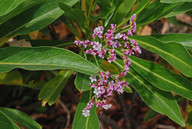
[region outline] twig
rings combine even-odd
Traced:
[[[140,98],[137,97],[139,97],[137,92],[134,90],[133,91],[131,100],[131,104],[130,102],[128,109],[128,113],[130,117],[129,118],[131,121],[132,128],[133,127],[136,129],[140,129],[140,128],[137,121],[131,116],[133,116],[132,113],[133,102],[134,102]]]
[[[100,121],[99,120],[100,125],[100,129],[104,129],[103,123]]]
[[[124,102],[122,95],[117,95],[122,109],[122,113],[124,117],[125,121],[125,125],[126,129],[131,129],[131,124],[130,120],[128,116],[129,115],[127,109],[127,108]]]
[[[106,124],[112,127],[112,129],[121,129],[114,120],[111,119],[104,114],[98,114],[98,116],[101,122]]]
[[[64,129],[68,129],[66,128],[69,127],[70,121],[70,112],[64,103],[60,100],[59,99],[59,103],[66,112],[67,114],[67,121],[65,126]]]

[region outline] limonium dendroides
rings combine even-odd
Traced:
[[[85,117],[90,116],[90,109],[95,103],[96,107],[101,107],[107,110],[112,106],[108,100],[107,102],[107,97],[111,96],[113,91],[115,91],[119,94],[121,94],[124,92],[124,88],[130,84],[128,82],[123,80],[122,78],[127,75],[128,70],[129,72],[129,67],[131,64],[130,59],[129,61],[129,56],[134,55],[134,53],[141,53],[141,50],[138,44],[134,39],[130,40],[129,37],[134,35],[136,31],[136,23],[134,20],[136,16],[135,13],[130,19],[130,30],[124,33],[117,33],[115,32],[116,28],[116,24],[111,24],[110,28],[106,30],[106,33],[104,33],[104,28],[103,26],[99,26],[94,29],[93,32],[92,36],[92,40],[79,41],[75,40],[75,44],[79,46],[80,47],[84,47],[85,49],[85,53],[87,54],[91,54],[95,57],[96,55],[103,59],[105,59],[110,63],[111,63],[117,59],[117,57],[115,51],[116,49],[120,49],[123,53],[124,69],[120,74],[116,74],[114,75],[109,72],[109,70],[105,71],[98,71],[99,76],[90,76],[91,83],[90,84],[93,89],[94,94],[89,102],[82,112],[82,113]]]

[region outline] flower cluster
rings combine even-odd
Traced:
[[[98,77],[94,76],[90,77],[91,81],[90,86],[94,89],[93,94],[94,92],[94,95],[90,102],[88,103],[86,108],[83,111],[83,115],[86,117],[90,115],[90,110],[89,110],[95,103],[97,108],[99,106],[107,110],[108,109],[112,106],[107,100],[106,102],[106,97],[111,96],[113,91],[115,91],[119,94],[121,94],[124,92],[124,88],[129,85],[128,82],[124,81],[121,80],[122,77],[126,76],[127,72],[129,71],[129,67],[131,64],[129,57],[135,53],[141,53],[141,50],[136,41],[132,39],[129,39],[129,36],[133,36],[133,35],[136,31],[136,23],[134,22],[134,18],[136,17],[135,13],[131,18],[130,20],[130,24],[131,28],[125,33],[117,33],[116,30],[116,25],[112,24],[111,25],[109,29],[104,33],[104,27],[102,26],[96,27],[93,31],[92,37],[93,39],[92,41],[88,40],[83,41],[79,41],[75,40],[75,44],[81,47],[82,45],[85,49],[86,47],[85,53],[89,53],[95,56],[99,56],[100,58],[105,59],[110,63],[116,60],[117,57],[115,51],[117,49],[122,51],[123,53],[124,69],[121,73],[117,75],[113,75],[108,71],[104,72],[98,71],[99,75]]]

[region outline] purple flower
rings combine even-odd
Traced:
[[[89,79],[91,80],[91,82],[97,81],[96,76],[92,76],[92,74]]]
[[[110,56],[108,60],[109,63],[111,63],[111,62],[116,60],[116,54],[114,53],[114,49],[110,49]]]
[[[84,113],[82,113],[85,117],[90,116],[90,109],[95,103],[97,108],[99,106],[107,110],[113,105],[107,101],[107,97],[111,96],[114,91],[118,93],[118,94],[122,94],[124,92],[124,88],[130,84],[126,81],[123,81],[123,77],[126,76],[128,71],[129,71],[129,67],[131,64],[130,59],[129,61],[129,56],[134,55],[134,52],[139,53],[141,53],[141,50],[138,44],[135,40],[131,40],[129,36],[133,36],[134,33],[135,35],[136,29],[136,23],[134,20],[136,16],[135,13],[132,17],[131,15],[130,21],[131,29],[129,30],[125,33],[115,33],[116,29],[116,25],[112,23],[110,27],[104,34],[104,30],[103,26],[99,26],[94,29],[93,32],[92,36],[93,40],[78,41],[76,40],[73,42],[80,47],[82,47],[86,48],[85,53],[99,56],[100,58],[105,59],[110,63],[116,60],[116,56],[115,49],[122,50],[124,55],[123,54],[124,68],[120,74],[116,74],[112,75],[108,70],[105,72],[98,71],[99,75],[98,77],[94,76],[90,76],[91,83],[90,84],[93,89],[93,93],[94,93],[93,97],[89,103],[87,105],[82,112]]]
[[[85,109],[81,111],[83,112],[82,115],[86,117],[90,116],[90,111]]]

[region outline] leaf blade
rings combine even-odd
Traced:
[[[192,0],[162,0],[159,2],[166,3],[171,3],[184,2],[192,2]]]
[[[63,49],[51,47],[38,47],[32,48],[26,47],[7,47],[5,48],[1,48],[0,51],[0,56],[1,54],[0,61],[0,72],[7,72],[15,68],[20,68],[28,70],[48,70],[65,69],[69,69],[73,70],[90,75],[95,75],[99,74],[96,72],[100,69],[97,66],[86,60],[80,56],[70,51]]]
[[[17,123],[25,128],[30,129],[41,129],[42,127],[34,120],[29,116],[26,114],[22,112],[15,109],[7,108],[0,107],[0,111],[2,111],[4,113],[10,118]]]
[[[191,34],[177,33],[169,33],[171,34],[159,35],[151,35],[154,37],[164,43],[166,43],[175,42],[181,44],[188,49],[191,49],[192,47],[192,41],[191,36],[192,36]]]
[[[92,94],[92,90],[88,91],[83,92],[82,97],[78,105],[75,115],[72,127],[72,129],[99,129],[99,120],[96,114],[96,106],[94,105],[90,110],[90,116],[86,117],[85,118],[82,114],[82,110],[86,107],[88,102],[91,100]]]
[[[175,43],[163,43],[157,40],[156,39],[149,36],[134,36],[129,38],[133,38],[135,41],[140,43],[140,46],[148,50],[160,55],[160,56],[174,66],[179,70],[186,76],[188,77],[192,77],[192,58],[188,52],[181,44]]]
[[[184,13],[188,11],[191,11],[192,9],[192,2],[186,2],[182,4],[176,8],[167,15],[166,14],[166,18],[169,17],[175,16],[179,14]]]
[[[138,73],[146,80],[152,84],[154,86],[162,90],[172,92],[178,93],[177,94],[189,99],[192,100],[192,95],[191,97],[192,91],[192,83],[188,80],[182,76],[175,74],[169,71],[163,67],[159,65],[149,61],[136,57],[132,57],[129,57],[133,67],[131,68],[133,69]],[[119,51],[117,51],[118,55],[123,56]]]
[[[70,76],[72,75],[73,71],[69,70],[61,70],[59,74],[54,78],[47,83],[41,90],[38,96],[39,101],[40,100],[43,100],[42,105],[43,103],[43,107],[48,101],[49,106],[50,105],[54,104],[57,99],[59,96],[63,88],[67,82]]]
[[[77,73],[75,80],[75,85],[77,89],[81,92],[86,91],[91,89],[90,82],[91,84],[91,82],[88,75],[80,73]]]
[[[2,128],[11,129],[19,129],[19,127],[12,121],[10,119],[7,115],[0,111],[0,121],[1,119],[0,124],[0,128],[1,128],[4,129]]]
[[[189,99],[192,100],[192,95],[191,97],[192,91],[192,83],[185,78],[176,74],[174,74],[162,67],[161,67],[158,65],[151,62],[146,61],[138,58],[132,57],[131,56],[130,61],[131,61],[133,65],[133,69],[135,69],[139,74],[153,85],[162,90],[172,92],[178,93],[177,94]],[[148,69],[151,67],[153,67],[153,70]]]
[[[181,4],[179,3],[168,4],[166,3],[161,3],[157,0],[158,1],[155,1],[147,5],[137,16],[138,18],[136,19],[137,25],[138,26],[143,26],[147,24],[152,22],[152,21],[160,19],[160,18],[165,16],[169,13],[179,5]]]
[[[44,1],[46,0],[40,0],[36,1],[32,0],[22,0],[22,1],[19,5],[14,8],[12,6],[12,10],[11,10],[5,14],[0,16],[0,24],[10,19],[26,10],[34,6],[43,2]],[[2,3],[1,1],[0,3]]]
[[[174,121],[182,126],[185,126],[185,123],[183,119],[179,109],[177,103],[175,99],[172,95],[171,93],[163,91],[155,87],[154,87],[148,82],[144,79],[132,69],[131,68],[126,77],[126,79],[130,84],[140,95],[143,100],[149,107],[158,112],[166,115]],[[118,60],[119,61],[115,61],[115,64],[117,64],[119,68],[123,69],[123,62]]]

